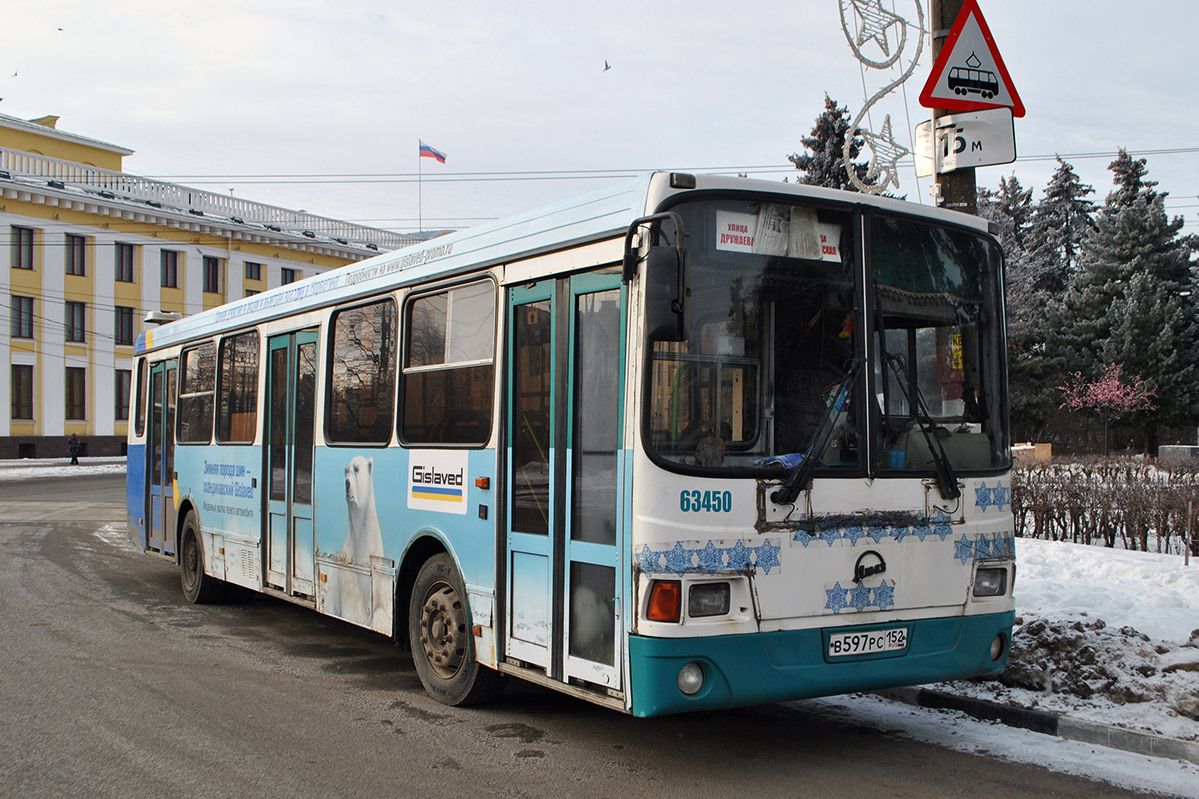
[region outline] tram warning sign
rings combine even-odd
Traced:
[[[956,111],[975,111],[993,108],[1010,108],[1014,117],[1024,117],[1025,110],[1012,82],[976,0],[964,0],[963,6],[952,28],[920,96],[921,105],[928,108]]]

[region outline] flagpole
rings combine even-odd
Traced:
[[[423,230],[423,209],[422,186],[422,163],[423,159],[420,153],[420,146],[422,143],[418,138],[418,233]]]

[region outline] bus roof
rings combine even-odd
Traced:
[[[170,346],[258,323],[406,285],[435,280],[623,234],[633,220],[648,213],[647,208],[671,193],[666,172],[652,172],[570,199],[386,253],[219,306],[146,331],[138,336],[134,353]],[[695,189],[753,191],[806,196],[832,201],[862,203],[899,213],[914,213],[949,223],[987,229],[986,222],[960,213],[916,205],[909,202],[805,185],[697,174]]]

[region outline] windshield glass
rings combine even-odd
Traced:
[[[824,467],[857,467],[859,448],[851,369],[858,349],[854,320],[855,266],[848,213],[773,202],[712,201],[689,203],[678,209],[687,232],[691,266],[687,276],[689,319],[684,342],[654,342],[648,436],[654,452],[666,461],[698,468],[789,468],[799,464],[822,436],[826,444],[816,456]],[[668,229],[660,240],[672,240]]]
[[[874,217],[871,221],[870,249],[876,317],[874,381],[878,410],[876,464],[880,469],[928,469],[940,449],[956,470],[998,468],[1008,463],[1010,449],[1006,409],[1003,404],[1004,357],[1001,305],[1001,256],[993,241],[961,231],[892,218]]]
[[[873,214],[868,215],[869,247],[855,241],[855,219],[848,210],[777,201],[695,200],[675,207],[687,232],[686,312],[680,341],[651,341],[650,388],[647,396],[646,441],[654,458],[690,471],[793,469],[809,457],[821,474],[932,474],[941,456],[954,472],[1000,468],[1009,461],[1006,410],[1002,404],[1003,358],[1000,258],[998,247],[984,236]],[[675,244],[673,222],[656,229],[656,244]],[[859,261],[862,249],[872,261],[869,271]],[[869,326],[859,323],[869,307]]]

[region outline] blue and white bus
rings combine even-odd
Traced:
[[[186,598],[213,602],[238,585],[377,631],[410,648],[424,687],[441,702],[466,705],[496,696],[509,675],[639,716],[762,703],[994,673],[1006,664],[1013,621],[1014,560],[1001,249],[983,221],[956,212],[801,185],[679,173],[656,173],[542,210],[376,257],[149,330],[137,343],[128,469],[129,530],[136,545],[178,564]]]

